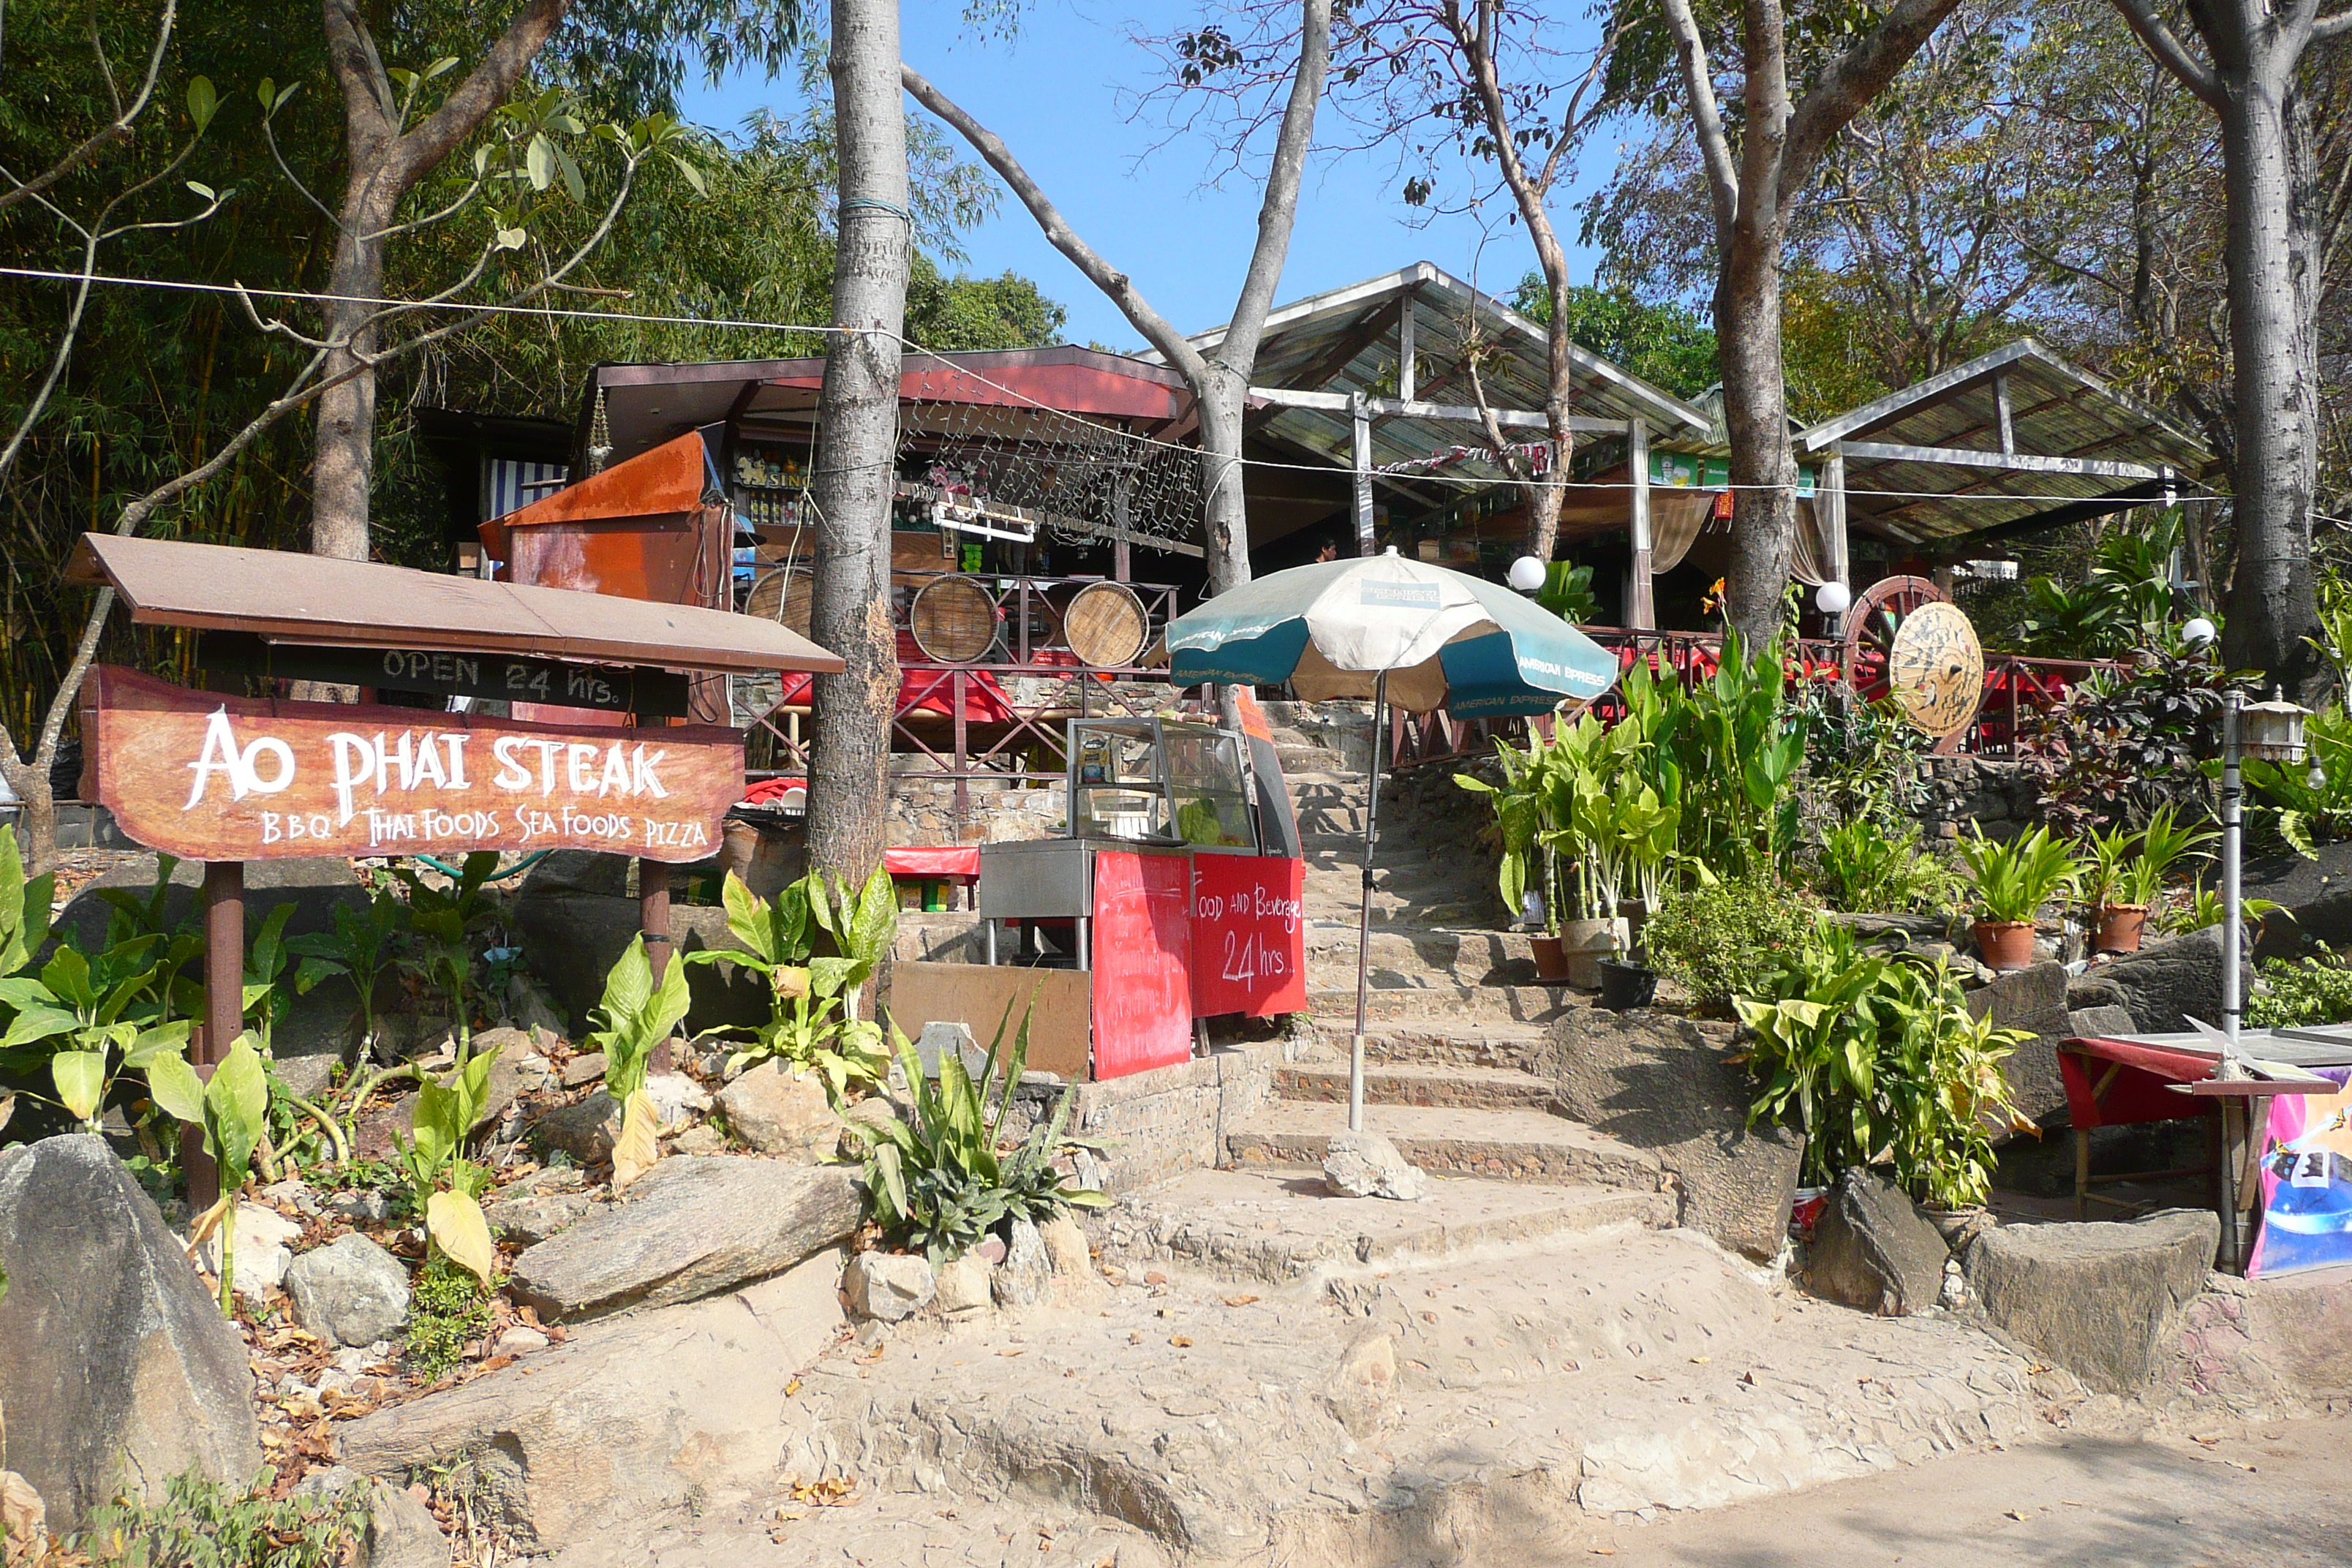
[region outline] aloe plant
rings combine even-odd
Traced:
[[[191,1247],[199,1246],[217,1228],[221,1235],[221,1305],[225,1314],[233,1310],[236,1205],[267,1125],[268,1090],[265,1071],[254,1035],[240,1034],[206,1082],[178,1055],[161,1055],[145,1063],[145,1073],[152,1099],[167,1113],[200,1132],[205,1152],[214,1160],[219,1175],[219,1198],[191,1227]]]
[[[2031,923],[2042,905],[2078,885],[2082,866],[2045,827],[2039,827],[2007,844],[1986,837],[1979,825],[1959,840],[1959,851],[1974,879],[1974,904],[1979,921],[1989,923]]]

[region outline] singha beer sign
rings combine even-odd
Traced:
[[[252,700],[193,691],[119,667],[93,667],[83,691],[84,796],[107,805],[126,835],[146,847],[197,861],[406,854],[427,850],[580,848],[685,863],[717,851],[722,816],[742,795],[742,742],[736,731],[718,728],[554,727],[416,709]]]

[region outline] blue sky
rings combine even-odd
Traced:
[[[1209,184],[1216,151],[1206,136],[1188,135],[1151,151],[1165,131],[1154,121],[1134,119],[1133,92],[1150,84],[1155,62],[1129,39],[1146,20],[1163,28],[1175,7],[1130,0],[1033,0],[1018,37],[1009,43],[973,36],[962,24],[963,0],[902,0],[903,53],[917,68],[1004,140],[1090,245],[1133,276],[1147,300],[1184,331],[1196,331],[1226,320],[1255,243],[1258,187],[1248,176]],[[1505,296],[1534,260],[1520,227],[1450,216],[1416,228],[1397,194],[1403,176],[1388,154],[1337,152],[1311,160],[1278,300],[1296,299],[1425,259]],[[1130,349],[1142,341],[1118,310],[1045,241],[1029,214],[1006,191],[997,217],[968,237],[969,271],[987,276],[1012,269],[1034,279],[1069,310],[1068,337]],[[691,119],[729,131],[762,104],[783,111],[799,104],[796,84],[747,77],[694,92],[685,107]],[[1556,198],[1556,222],[1571,240],[1576,223],[1566,193]],[[1580,280],[1592,258],[1577,255]]]

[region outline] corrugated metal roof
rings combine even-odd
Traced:
[[[1297,391],[1397,396],[1400,366],[1399,323],[1403,309],[1413,311],[1417,402],[1475,405],[1466,358],[1474,331],[1486,352],[1477,371],[1487,404],[1496,409],[1542,410],[1547,397],[1549,345],[1543,326],[1424,260],[1381,277],[1293,302],[1270,312],[1253,374],[1253,384]],[[1702,411],[1580,347],[1574,351],[1572,413],[1609,420],[1642,419],[1659,434],[1705,435],[1709,423]],[[1253,433],[1317,454],[1345,468],[1350,465],[1351,422],[1344,413],[1287,407],[1259,410]],[[1422,458],[1460,445],[1477,446],[1484,439],[1476,425],[1389,416],[1372,421],[1373,466]],[[1453,471],[1470,479],[1506,477],[1490,464],[1468,462]],[[1189,340],[1206,351],[1223,341],[1222,325]],[[1507,431],[1513,440],[1539,440],[1541,431]]]
[[[1798,437],[1805,454],[1826,454],[1833,446],[1856,442],[2002,453],[1996,377],[2008,383],[2013,451],[2026,458],[2078,458],[2156,470],[2156,474],[2075,474],[1958,464],[1948,461],[1848,456],[1846,480],[1850,520],[1916,542],[2016,531],[2154,500],[2165,490],[2164,469],[2184,483],[2198,479],[2214,460],[2208,447],[2157,411],[2128,397],[2027,338],[1817,425]]]

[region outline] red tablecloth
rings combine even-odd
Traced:
[[[884,866],[890,875],[912,879],[948,880],[968,883],[977,880],[981,868],[981,851],[977,846],[968,847],[908,847],[885,849]]]

